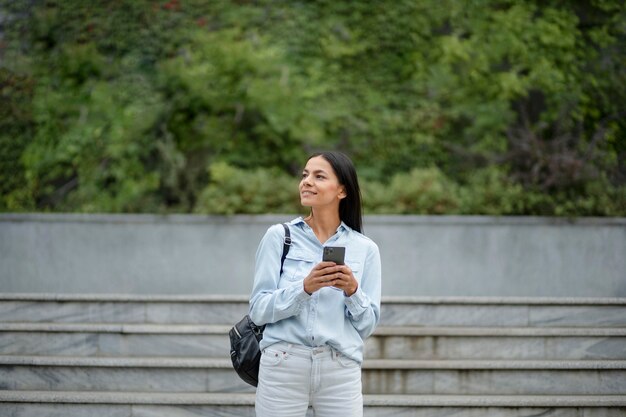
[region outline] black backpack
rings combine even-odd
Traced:
[[[245,315],[240,321],[233,326],[229,332],[230,344],[231,348],[230,353],[233,366],[240,378],[247,383],[256,387],[258,384],[258,377],[261,354],[259,344],[263,337],[263,332],[266,325],[258,326],[250,319],[249,315]],[[285,231],[280,273],[282,275],[284,261],[291,245],[291,241],[289,228],[287,224],[283,224]]]

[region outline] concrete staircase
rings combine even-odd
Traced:
[[[365,416],[553,416],[600,417],[626,416],[626,299],[450,298],[385,298],[381,323],[375,335],[367,341],[363,373]],[[227,331],[247,310],[247,297],[201,296],[60,295],[0,294],[0,416],[23,417],[65,416],[138,417],[253,416],[254,389],[239,380],[230,365]]]

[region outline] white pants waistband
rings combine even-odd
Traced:
[[[284,342],[280,342],[271,345],[264,349],[265,350],[282,352],[285,355],[291,355],[306,358],[317,358],[332,357],[333,359],[343,355],[328,345],[312,347],[298,344],[292,344]]]

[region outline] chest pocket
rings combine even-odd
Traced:
[[[361,280],[362,272],[362,264],[360,260],[356,260],[346,259],[345,264],[351,269],[354,276],[357,280],[359,283]]]
[[[290,281],[292,282],[302,280],[310,273],[315,264],[315,259],[313,255],[305,251],[292,248],[287,255],[284,262],[282,280]]]

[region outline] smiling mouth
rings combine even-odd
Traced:
[[[310,191],[302,191],[301,194],[301,196],[312,196],[316,194]]]

